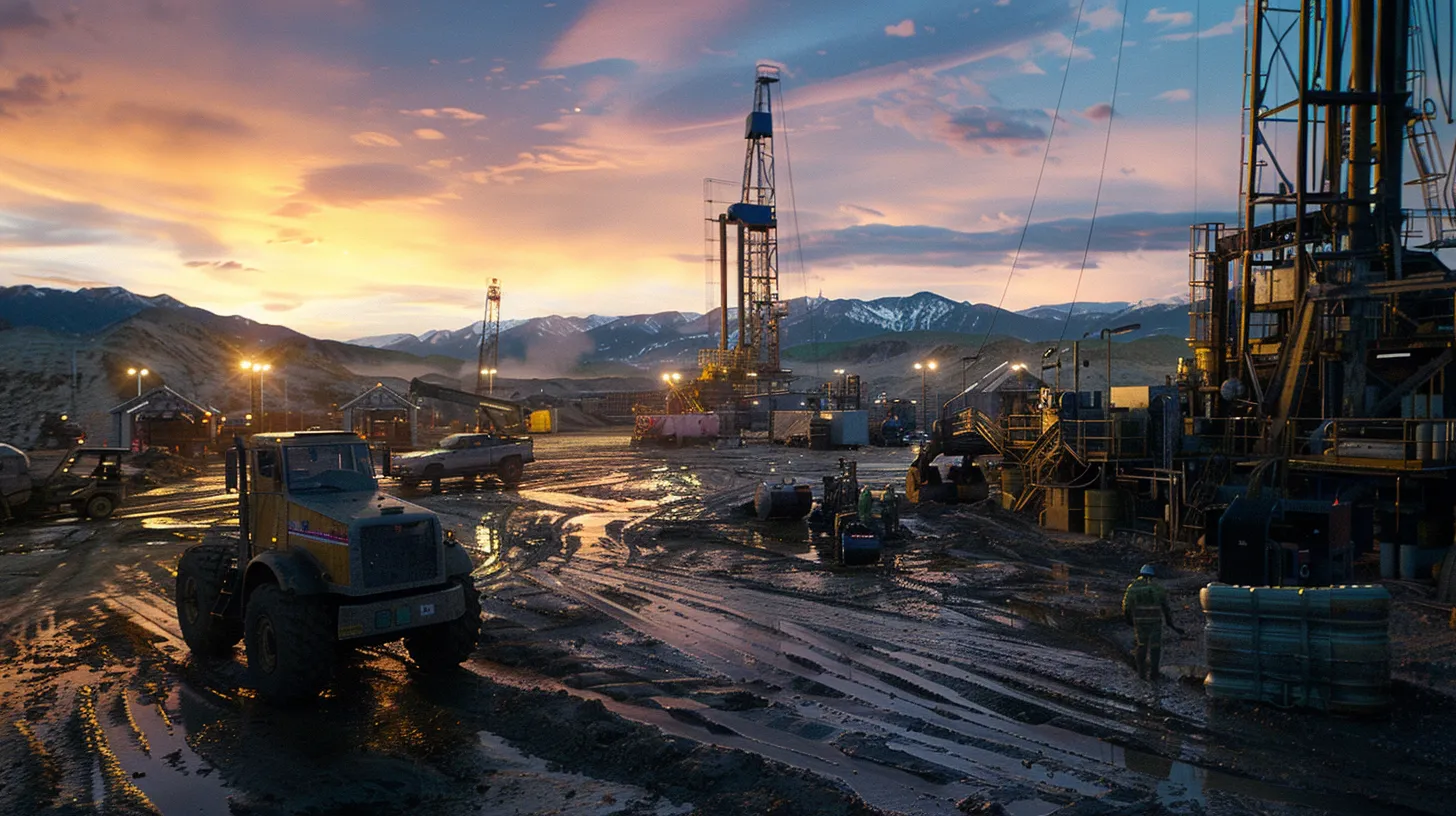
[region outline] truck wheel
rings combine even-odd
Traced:
[[[188,548],[180,558],[177,566],[176,593],[177,616],[185,642],[196,656],[207,658],[226,656],[242,636],[241,620],[215,618],[212,613],[226,577],[229,560],[235,548],[225,544],[200,544]]]
[[[523,474],[524,466],[520,457],[512,456],[502,461],[498,466],[497,477],[507,486],[516,486],[520,481]]]
[[[115,510],[115,500],[110,494],[96,494],[86,501],[82,514],[86,517],[91,519],[102,520],[110,517]]]
[[[443,467],[437,464],[434,464],[427,467],[423,473],[423,479],[431,484],[431,492],[437,494],[441,492],[441,480],[443,473]]]
[[[269,584],[257,588],[248,600],[245,623],[247,660],[250,673],[262,698],[274,704],[290,704],[313,698],[325,687],[331,674],[335,641],[334,628],[328,608],[322,600],[314,597],[288,594],[275,585]]]
[[[478,592],[469,576],[459,580],[464,590],[465,612],[461,617],[448,622],[417,630],[405,637],[405,646],[411,658],[424,672],[441,672],[457,667],[473,653],[478,643],[481,629],[481,608]]]

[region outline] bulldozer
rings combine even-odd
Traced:
[[[369,646],[402,638],[411,660],[424,672],[441,672],[458,666],[475,650],[481,630],[481,604],[472,580],[473,559],[433,512],[380,492],[367,442],[345,430],[264,433],[236,439],[227,459],[227,487],[238,492],[237,540],[207,540],[186,550],[177,563],[176,611],[185,642],[198,658],[225,658],[242,639],[252,680],[261,698],[280,705],[315,698],[329,683],[338,646]]]

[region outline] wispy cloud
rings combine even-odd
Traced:
[[[1193,32],[1180,32],[1161,35],[1161,39],[1169,41],[1182,41],[1196,38],[1203,39],[1232,35],[1245,29],[1247,20],[1245,7],[1241,4],[1236,7],[1230,20],[1216,24],[1201,31]]]
[[[356,144],[368,147],[400,147],[401,143],[396,138],[384,133],[369,131],[351,134],[350,140]]]
[[[1161,8],[1153,8],[1147,12],[1144,18],[1144,22],[1169,28],[1191,25],[1193,21],[1193,14],[1189,12],[1168,12]]]
[[[1192,94],[1190,90],[1185,88],[1178,88],[1162,92],[1153,97],[1154,99],[1166,102],[1183,102],[1188,101],[1192,98]]]
[[[894,25],[886,25],[883,32],[888,36],[905,38],[912,37],[916,34],[916,29],[914,21],[907,18]]]

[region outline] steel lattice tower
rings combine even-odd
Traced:
[[[779,68],[761,63],[757,68],[753,111],[748,115],[745,130],[747,145],[739,203],[728,207],[728,220],[741,228],[740,261],[742,294],[739,301],[744,305],[739,314],[739,345],[748,369],[764,372],[780,371],[779,320],[786,308],[778,299],[778,251],[776,229],[776,196],[773,143],[772,88],[779,80]]]
[[[500,323],[501,319],[501,288],[498,279],[492,278],[487,290],[485,314],[482,326],[477,373],[476,393],[481,394],[486,393],[489,383],[493,383],[494,374],[498,367]]]

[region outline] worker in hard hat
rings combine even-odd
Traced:
[[[1159,680],[1159,664],[1161,655],[1163,622],[1180,635],[1184,632],[1173,623],[1166,591],[1155,579],[1156,571],[1152,564],[1146,564],[1141,567],[1138,577],[1126,588],[1122,604],[1123,616],[1134,627],[1135,645],[1134,655],[1136,667],[1141,678],[1154,681]]]

